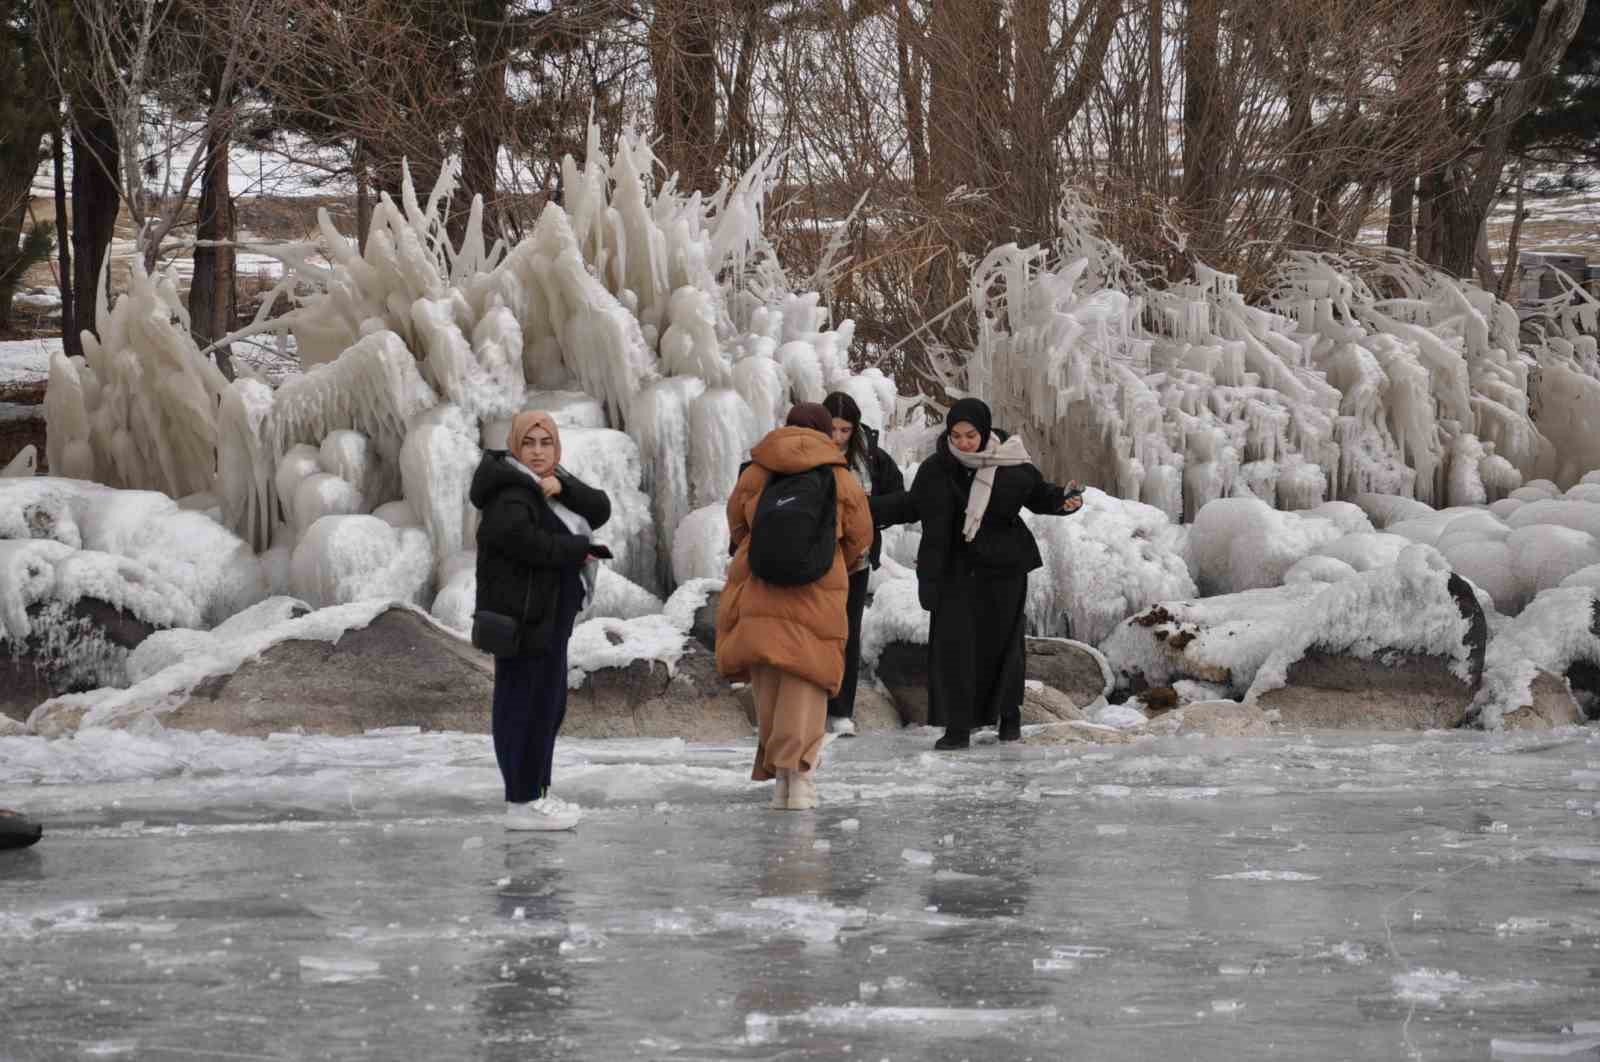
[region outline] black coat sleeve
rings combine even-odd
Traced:
[[[1069,515],[1062,510],[1066,491],[1064,487],[1047,481],[1033,465],[1027,467],[1034,480],[1024,501],[1024,506],[1034,513],[1044,515]]]
[[[917,568],[919,601],[925,610],[932,612],[937,609],[940,583],[948,567],[954,529],[951,495],[945,476],[935,457],[921,463],[909,494],[922,523],[922,535],[918,551]]]
[[[533,503],[525,497],[518,497],[516,493],[503,491],[494,498],[483,512],[478,531],[478,541],[531,568],[554,568],[575,567],[585,562],[590,542],[587,536],[551,532],[542,527]]]
[[[893,460],[881,449],[874,448],[871,455],[873,490],[869,503],[875,526],[879,528],[918,522],[919,518],[914,496],[906,490],[902,472]]]
[[[608,522],[611,512],[611,505],[608,495],[602,490],[587,485],[564,469],[558,468],[556,473],[562,487],[558,500],[587,521],[593,529],[597,530]]]

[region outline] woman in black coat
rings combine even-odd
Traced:
[[[917,569],[920,602],[931,614],[929,645],[929,722],[947,728],[934,747],[942,751],[968,748],[972,729],[998,722],[1000,741],[1020,739],[1020,712],[1024,691],[1024,631],[1028,573],[1043,565],[1037,544],[1019,515],[1023,506],[1038,514],[1067,515],[1082,506],[1081,493],[1073,483],[1066,488],[1047,482],[1031,461],[1020,439],[994,429],[988,406],[969,397],[953,404],[933,455],[920,465],[910,493],[923,527]]]
[[[468,496],[481,513],[477,536],[477,592],[473,644],[495,655],[492,727],[496,757],[504,779],[508,829],[559,830],[574,828],[581,814],[576,806],[548,795],[555,740],[565,715],[567,691],[567,650],[576,617],[593,590],[596,561],[611,555],[607,547],[591,541],[591,533],[609,520],[611,503],[603,491],[587,486],[560,467],[560,430],[547,412],[527,411],[514,417],[506,451],[487,451],[474,475]]]
[[[861,422],[861,411],[854,399],[845,392],[831,392],[822,403],[832,418],[834,443],[845,453],[847,465],[867,494],[875,525],[873,541],[868,553],[850,574],[847,610],[849,636],[847,641],[844,678],[838,694],[828,700],[828,731],[842,736],[853,736],[856,732],[853,715],[861,653],[861,631],[871,569],[879,567],[882,547],[881,527],[906,520],[890,516],[904,501],[905,491],[903,475],[893,460],[877,444],[877,433]]]

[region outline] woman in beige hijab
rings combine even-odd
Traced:
[[[482,514],[477,535],[477,595],[473,643],[496,657],[492,725],[496,757],[504,779],[508,829],[557,830],[574,828],[580,816],[578,807],[549,794],[554,744],[565,714],[567,689],[567,648],[577,614],[592,594],[596,563],[611,553],[590,536],[610,518],[610,501],[603,491],[587,486],[561,467],[560,430],[548,412],[526,411],[514,417],[505,451],[487,450],[470,484],[470,499]]]

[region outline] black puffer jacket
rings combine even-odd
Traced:
[[[873,542],[869,553],[870,567],[879,568],[882,546],[881,529],[895,524],[914,522],[917,516],[910,509],[902,472],[892,458],[878,446],[879,433],[863,424],[856,429],[862,432],[866,445],[871,487],[868,500],[875,526]]]
[[[960,530],[975,472],[960,464],[949,452],[947,434],[940,434],[935,453],[920,465],[910,493],[923,526],[918,556],[919,597],[925,609],[933,611],[937,605],[941,580],[950,575],[967,571],[1000,576],[1025,575],[1043,564],[1034,536],[1019,516],[1023,507],[1040,514],[1061,515],[1066,489],[1047,481],[1033,464],[998,468],[982,523],[973,541],[966,542]],[[997,429],[993,434],[1003,442],[1008,436]]]
[[[559,524],[536,481],[513,464],[506,451],[487,450],[474,475],[468,497],[482,513],[477,533],[476,608],[516,617],[522,621],[522,652],[535,653],[549,648],[555,626],[563,570],[579,569],[586,561],[590,540],[587,536],[549,530]],[[556,474],[563,486],[558,500],[598,529],[610,519],[610,500],[604,492],[586,485],[558,467]]]

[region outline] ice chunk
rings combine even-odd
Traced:
[[[308,983],[337,984],[375,979],[380,974],[380,963],[374,960],[346,957],[312,956],[300,956],[299,961],[301,980]]]

